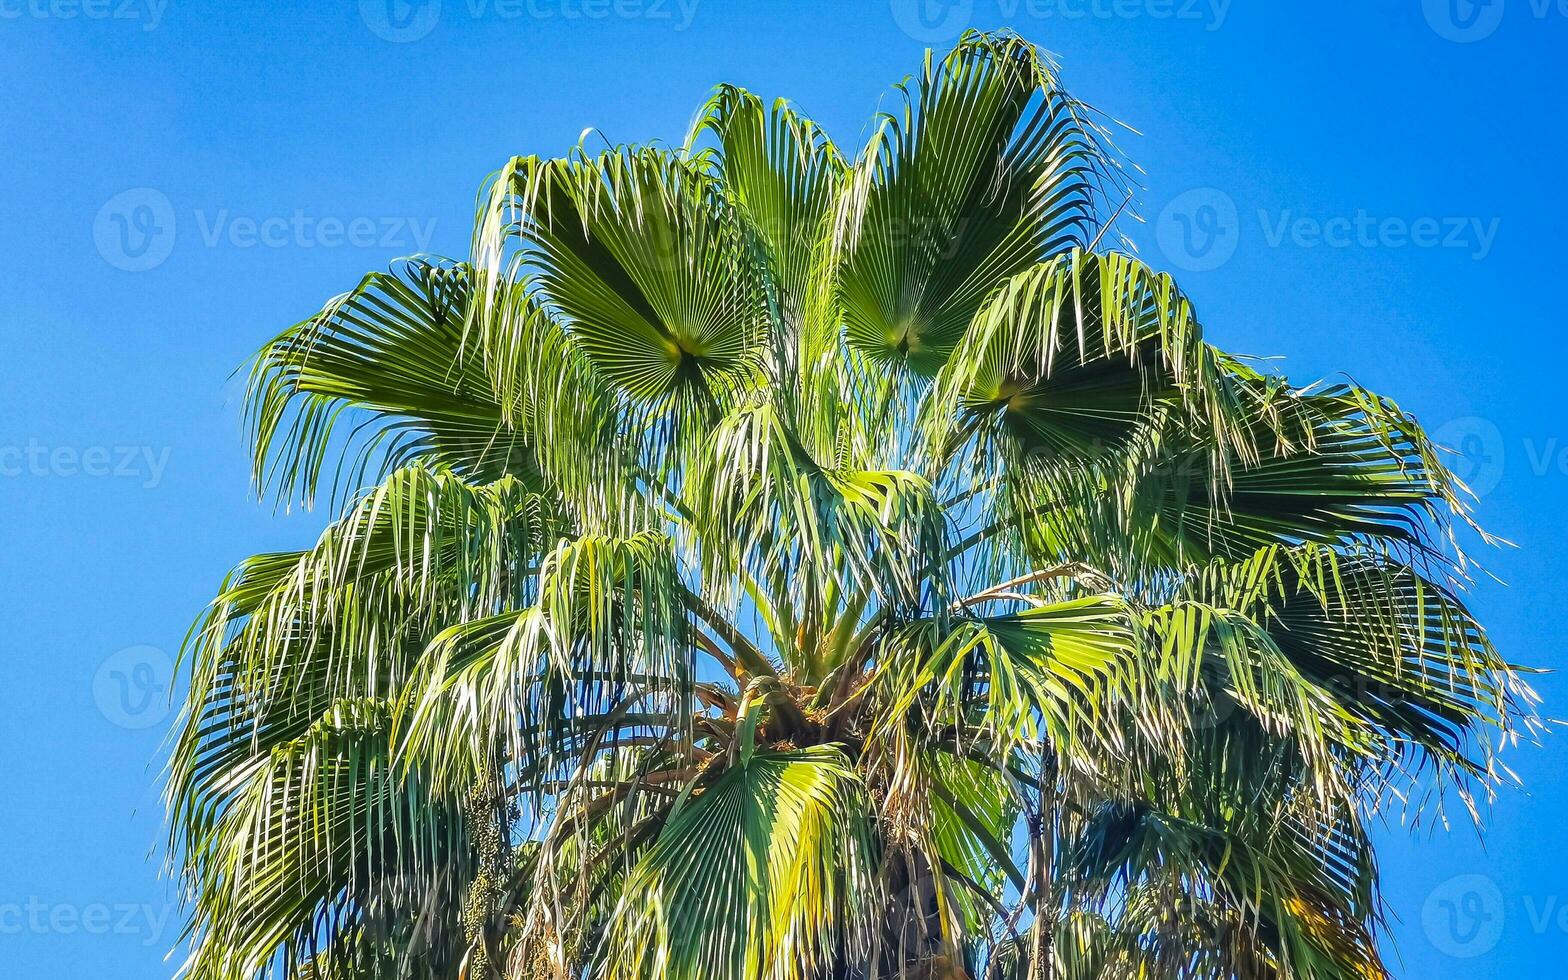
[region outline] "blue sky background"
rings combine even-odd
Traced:
[[[1484,556],[1504,585],[1484,583],[1474,602],[1502,648],[1520,662],[1560,666],[1558,607],[1568,561],[1568,419],[1553,338],[1561,334],[1566,5],[1537,0],[1268,3],[1261,0],[796,0],[493,0],[200,3],[193,0],[0,0],[0,286],[0,800],[0,976],[165,978],[181,918],[159,873],[162,814],[156,788],[170,661],[194,615],[237,559],[311,541],[324,515],[277,516],[250,495],[233,370],[266,339],[395,256],[423,249],[464,256],[477,186],[512,153],[560,153],[590,126],[619,141],[677,140],[710,86],[722,80],[794,99],[848,147],[859,145],[879,96],[965,26],[1010,26],[1060,55],[1074,93],[1140,130],[1121,142],[1147,172],[1141,223],[1121,222],[1150,263],[1177,273],[1218,343],[1241,352],[1279,356],[1297,381],[1343,372],[1396,398],[1472,458],[1461,468],[1483,494],[1482,521],[1520,546]],[[1387,829],[1381,843],[1400,975],[1417,979],[1555,973],[1568,950],[1568,850],[1562,843],[1568,740],[1510,754],[1529,791],[1500,798],[1483,848],[1472,831]],[[1561,713],[1564,684],[1544,677],[1547,711]]]

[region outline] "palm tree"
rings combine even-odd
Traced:
[[[191,691],[170,768],[171,853],[189,897],[190,978],[868,978],[1379,977],[1382,908],[1367,824],[1390,811],[1419,818],[1480,804],[1506,775],[1495,748],[1534,729],[1533,697],[1465,609],[1464,493],[1421,428],[1390,400],[1348,383],[1300,389],[1206,343],[1192,307],[1170,277],[1102,244],[1131,183],[1100,117],[1061,90],[1053,63],[1017,36],[972,34],[903,84],[853,161],[791,105],[722,85],[701,109],[686,143],[512,159],[481,195],[471,262],[414,257],[365,280],[260,351],[248,399],[257,484],[287,504],[326,494],[337,517],[311,549],[249,558],[232,573],[186,643]]]

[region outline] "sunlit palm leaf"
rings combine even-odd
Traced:
[[[1034,47],[1016,38],[968,35],[947,58],[930,58],[919,78],[900,87],[905,105],[879,117],[877,131],[858,162],[842,208],[838,234],[843,251],[839,293],[849,342],[888,364],[907,364],[926,374],[941,366],[996,283],[1055,252],[1089,242],[1099,186],[1110,175],[1097,132],[1087,121],[1085,110],[1061,90],[1053,67]]]
[[[745,980],[803,980],[814,977],[841,955],[864,955],[870,943],[877,856],[872,819],[859,779],[841,753],[822,747],[790,753],[758,753],[730,770],[668,823],[659,842],[631,873],[613,918],[600,974],[608,980],[641,980],[654,977],[687,978],[724,976]]]
[[[502,416],[478,352],[464,347],[464,335],[474,284],[469,266],[418,258],[404,261],[394,272],[369,274],[356,289],[332,300],[315,316],[283,333],[262,351],[252,367],[248,412],[253,433],[257,483],[275,480],[281,494],[297,493],[307,500],[315,494],[327,456],[347,438],[361,443],[358,467],[347,474],[346,493],[355,491],[368,466],[380,459],[385,470],[417,457],[448,465],[484,480],[506,473],[528,478],[535,468],[529,453]],[[346,419],[357,428],[351,438],[338,431],[338,423]]]
[[[199,894],[192,927],[197,942],[187,970],[197,980],[287,973],[290,961],[310,959],[322,942],[343,944],[346,937],[357,935],[365,945],[345,953],[356,959],[396,963],[407,976],[440,976],[450,970],[462,951],[448,945],[455,904],[469,860],[462,814],[428,794],[419,781],[396,771],[387,739],[388,713],[384,704],[366,699],[336,703],[301,737],[276,748],[263,766],[248,777],[233,806],[227,809],[190,867]],[[404,927],[423,918],[423,936]]]

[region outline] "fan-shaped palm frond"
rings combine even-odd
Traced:
[[[232,573],[186,643],[191,692],[170,765],[171,848],[190,901],[188,974],[200,980],[290,977],[353,980],[854,980],[888,976],[977,980],[1381,977],[1382,902],[1366,825],[1393,807],[1418,820],[1456,797],[1468,807],[1507,779],[1497,746],[1534,730],[1533,697],[1467,609],[1464,493],[1417,422],[1390,400],[1350,384],[1301,389],[1211,345],[1192,302],[1169,276],[1101,244],[1127,181],[1099,117],[1065,93],[1053,62],[1017,36],[970,34],[903,84],[852,161],[796,107],[725,85],[700,109],[684,144],[513,158],[482,191],[470,263],[416,257],[364,282],[267,346],[254,364],[249,408],[258,485],[306,501],[332,475],[334,519],[312,549],[253,557]]]

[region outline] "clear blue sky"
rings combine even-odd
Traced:
[[[1256,0],[823,0],[470,0],[201,3],[194,0],[0,0],[0,323],[0,740],[0,975],[168,977],[179,918],[160,874],[158,771],[168,658],[228,567],[248,553],[303,545],[324,516],[277,517],[250,496],[233,371],[265,339],[395,256],[423,248],[463,256],[478,183],[514,153],[559,153],[592,126],[618,141],[677,140],[709,86],[722,80],[793,99],[853,147],[880,95],[962,26],[1010,26],[1059,54],[1074,91],[1142,132],[1122,142],[1147,173],[1143,224],[1122,223],[1152,264],[1176,271],[1221,345],[1274,356],[1302,382],[1342,371],[1390,395],[1482,460],[1472,470],[1485,524],[1521,546],[1485,556],[1504,586],[1487,582],[1474,601],[1501,646],[1518,661],[1560,666],[1559,602],[1568,564],[1568,418],[1553,337],[1561,335],[1566,8],[1538,0],[1273,3]],[[1511,754],[1531,794],[1506,793],[1492,812],[1484,848],[1472,832],[1386,831],[1382,850],[1402,976],[1418,979],[1556,973],[1568,952],[1568,850],[1562,843],[1568,739]],[[1560,713],[1564,684],[1549,676],[1538,685]]]

